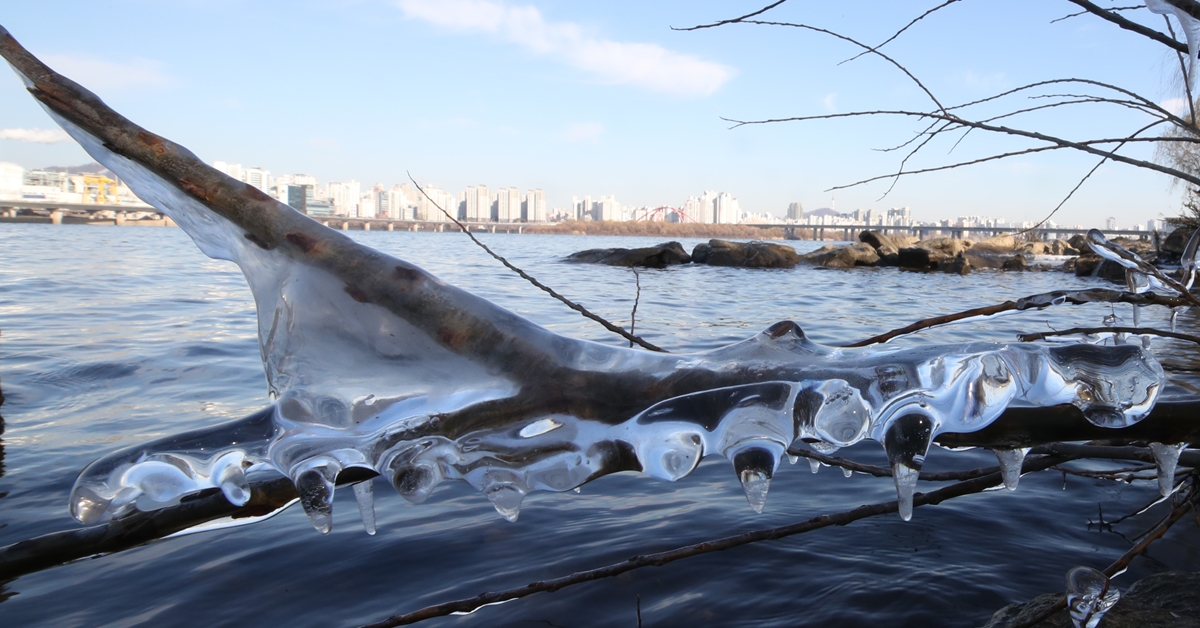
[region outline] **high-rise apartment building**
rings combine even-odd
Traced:
[[[804,211],[801,202],[793,202],[788,205],[786,219],[799,221],[804,218]]]
[[[536,189],[527,191],[523,216],[523,220],[527,222],[545,222],[547,217],[546,212],[545,193],[540,189]]]

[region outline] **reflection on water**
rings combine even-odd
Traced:
[[[421,508],[410,508],[379,480],[376,537],[361,533],[352,491],[338,491],[333,533],[320,536],[297,507],[254,526],[181,538],[24,577],[0,588],[0,625],[129,625],[160,620],[179,625],[208,625],[252,621],[266,625],[353,625],[438,602],[617,562],[634,555],[894,499],[891,481],[828,469],[812,476],[806,465],[781,468],[772,480],[772,498],[761,516],[750,509],[729,463],[710,458],[685,480],[671,484],[636,474],[617,474],[587,485],[581,493],[531,495],[517,524],[507,523],[467,485],[442,485]],[[6,431],[0,444],[0,545],[75,526],[65,506],[75,476],[91,459],[128,445],[250,414],[267,403],[250,294],[234,265],[205,259],[177,229],[0,224],[0,298]],[[980,625],[1001,605],[1060,588],[1069,567],[1102,567],[1129,547],[1118,535],[1086,528],[1101,502],[1106,514],[1132,511],[1158,494],[1155,484],[1116,485],[1075,478],[1036,474],[1022,478],[1019,490],[968,497],[918,512],[912,524],[891,517],[679,562],[434,622],[436,626],[533,625],[606,626],[630,621],[639,594],[646,625],[678,625],[693,617],[718,625]],[[780,320],[793,319],[817,342],[833,344],[866,337],[929,316],[1051,290],[1096,286],[1100,282],[1058,273],[976,273],[966,277],[899,272],[895,269],[752,271],[725,268],[677,267],[642,272],[637,332],[672,351],[700,351],[747,338]],[[498,266],[458,234],[352,233],[356,237],[561,333],[617,344],[622,340],[567,309]],[[578,249],[657,243],[649,239],[485,234],[489,245],[557,290],[613,321],[627,323],[636,290],[629,270],[559,262]],[[1097,325],[1110,307],[1084,306],[953,326],[899,342],[1011,341],[1018,332]],[[1200,564],[1200,534],[1179,527],[1153,552],[1165,567],[1191,569]],[[989,452],[933,452],[928,469],[996,464]],[[1156,341],[1155,350],[1180,368],[1194,368],[1196,354],[1181,344]],[[842,451],[848,458],[886,465],[881,447],[870,444]],[[1139,560],[1118,583],[1122,588],[1155,567]],[[1143,311],[1143,324],[1168,328],[1166,312]],[[1181,331],[1200,327],[1192,315],[1180,315]]]

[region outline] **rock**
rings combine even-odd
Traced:
[[[868,230],[860,232],[859,237],[860,242],[868,244],[877,251],[878,255],[882,256],[893,253],[897,253],[901,247],[902,243],[891,237],[879,232]]]
[[[962,252],[951,258],[948,257],[941,260],[938,264],[938,269],[943,272],[964,275],[970,274],[971,269],[971,265]]]
[[[1050,242],[1051,252],[1052,255],[1079,255],[1080,251],[1072,246],[1067,241],[1060,239],[1055,239]]]
[[[1104,628],[1200,628],[1200,572],[1165,572],[1149,576],[1133,584],[1127,591],[1123,591],[1120,599],[1104,616],[1100,624]],[[1044,594],[1025,604],[1013,604],[998,610],[983,628],[1003,628],[1024,623],[1038,616],[1061,600],[1062,594]],[[1066,609],[1061,609],[1033,626],[1040,628],[1071,628],[1072,624]]]
[[[1052,254],[1052,247],[1048,243],[1042,242],[1031,242],[1025,244],[1022,248],[1022,252],[1034,255],[1045,255]]]
[[[866,243],[860,242],[849,246],[839,247],[832,245],[824,247],[812,253],[802,256],[803,261],[831,268],[849,268],[857,266],[874,266],[880,258],[876,250]]]
[[[1125,269],[1117,263],[1104,259],[1093,253],[1079,255],[1075,262],[1074,269],[1076,276],[1093,276],[1124,283],[1125,279]]]
[[[708,243],[698,244],[692,252],[693,262],[717,266],[749,267],[754,268],[793,268],[800,260],[799,254],[790,246],[758,241],[746,242],[734,242],[712,238]]]
[[[941,253],[949,257],[954,257],[968,250],[973,244],[971,241],[958,238],[936,238],[932,239],[919,241],[917,245],[922,248],[933,250]]]
[[[876,263],[877,267],[899,267],[899,253],[891,253],[883,256],[882,255]]]
[[[1018,249],[1016,238],[1012,235],[1006,234],[996,236],[977,242],[971,247],[973,251],[982,252],[1012,252]]]
[[[1093,251],[1088,243],[1085,236],[1080,234],[1072,235],[1068,240],[1068,244],[1073,248],[1083,253],[1089,253]]]
[[[924,271],[936,269],[940,260],[944,258],[942,254],[924,248],[916,247],[908,247],[899,249],[898,254],[898,266],[905,269],[918,270]]]
[[[1016,254],[1004,260],[1001,267],[1004,271],[1024,271],[1028,269],[1028,265],[1023,254]]]
[[[1179,226],[1166,237],[1162,242],[1160,249],[1160,254],[1164,261],[1178,262],[1182,254],[1184,247],[1195,229],[1185,226]]]
[[[638,266],[652,268],[663,268],[670,265],[685,264],[690,263],[692,259],[679,242],[672,241],[655,246],[632,249],[619,248],[605,249],[592,249],[573,253],[566,258],[567,262],[584,263],[593,263],[629,267]]]

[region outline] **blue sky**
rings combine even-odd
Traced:
[[[309,173],[323,181],[357,179],[365,185],[403,183],[409,170],[418,179],[456,192],[469,184],[545,189],[550,206],[566,206],[571,196],[614,194],[623,204],[676,205],[706,189],[729,191],[748,210],[782,214],[791,200],[813,209],[835,201],[839,211],[909,205],[921,221],[979,214],[1033,220],[1046,215],[1095,163],[1094,156],[1057,152],[902,179],[882,201],[887,182],[828,193],[827,188],[896,170],[899,155],[873,150],[901,143],[922,127],[912,120],[880,118],[730,128],[721,118],[752,119],[877,109],[929,109],[930,101],[907,77],[876,57],[838,64],[858,51],[851,45],[797,29],[739,25],[686,33],[670,29],[736,16],[767,4],[763,1],[581,2],[553,0],[342,0],[289,2],[214,0],[80,2],[3,0],[0,21],[31,52],[95,92],[130,119],[193,150],[203,158],[266,167],[274,174]],[[947,104],[968,101],[1033,81],[1072,76],[1120,84],[1160,103],[1179,97],[1174,58],[1164,47],[1087,16],[1049,23],[1077,8],[1064,0],[964,0],[931,16],[885,48]],[[1165,176],[1109,163],[1057,214],[1058,223],[1098,225],[1113,215],[1122,226],[1177,213],[1180,195]],[[793,0],[763,17],[830,28],[874,45],[937,2],[813,2]],[[12,75],[0,81],[0,124],[5,136],[42,140],[0,139],[0,159],[31,167],[85,163],[90,159],[73,143],[47,143],[30,131],[51,129],[51,123]],[[1026,118],[1026,126],[1075,138],[1122,135],[1145,124],[1143,117],[1110,107],[1088,106]],[[926,167],[1031,145],[974,132],[950,153],[953,141],[933,145],[909,166]],[[1125,15],[1162,28],[1162,18],[1142,9]],[[1152,148],[1125,150],[1132,157],[1153,158]]]

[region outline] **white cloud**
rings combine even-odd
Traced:
[[[407,17],[421,20],[456,31],[491,33],[538,54],[553,54],[573,66],[597,76],[604,82],[633,85],[673,95],[703,97],[713,94],[734,75],[730,67],[666,49],[656,44],[621,42],[589,36],[575,23],[547,21],[534,6],[509,6],[489,0],[397,0],[397,4]]]
[[[106,88],[118,90],[147,86],[162,86],[171,84],[173,80],[164,72],[165,63],[143,58],[136,58],[128,62],[114,62],[88,56],[58,55],[50,55],[43,58],[47,65],[61,74],[91,88],[102,90]]]
[[[1183,114],[1188,113],[1188,109],[1187,100],[1184,98],[1170,98],[1158,103],[1159,106],[1168,111],[1176,115],[1182,116]]]
[[[838,113],[836,102],[837,93],[828,93],[824,98],[822,102],[826,110],[832,113]]]
[[[60,129],[42,129],[34,128],[30,129],[16,128],[8,128],[4,129],[0,129],[0,139],[47,144],[70,142],[71,138],[66,132]]]
[[[591,122],[586,123],[577,123],[569,125],[560,138],[572,142],[584,142],[593,140],[599,137],[603,132],[603,126],[597,123]]]

